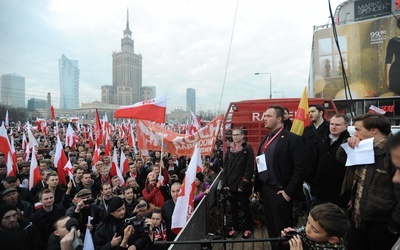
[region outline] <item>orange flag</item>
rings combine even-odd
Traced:
[[[305,87],[295,116],[290,132],[292,132],[300,136],[302,135],[305,127],[306,126],[310,123],[308,115],[308,105],[307,88]]]

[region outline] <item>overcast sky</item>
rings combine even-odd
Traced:
[[[166,92],[168,96],[168,111],[179,106],[186,109],[186,88],[195,88],[197,96],[197,110],[217,110],[220,102],[226,67],[227,69],[224,91],[222,97],[221,109],[226,109],[228,102],[269,97],[269,74],[256,76],[254,72],[270,72],[272,77],[272,97],[300,97],[303,89],[308,83],[313,26],[327,24],[329,15],[328,0],[282,1],[260,0],[239,0],[232,42],[232,46],[228,66],[227,63],[237,1],[233,0],[129,0],[0,0],[0,74],[15,73],[25,76],[26,90],[26,100],[33,97],[45,99],[47,92],[51,92],[54,107],[59,107],[60,93],[58,67],[58,60],[63,53],[70,59],[78,60],[80,72],[80,103],[85,103],[101,99],[101,85],[112,85],[112,53],[121,50],[121,40],[126,24],[126,12],[129,7],[129,20],[136,52],[143,56],[143,86],[150,85],[157,86],[157,97]],[[333,11],[343,0],[331,0]]]

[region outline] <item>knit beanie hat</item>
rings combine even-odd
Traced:
[[[5,214],[9,211],[14,210],[18,212],[17,208],[14,205],[8,204],[5,203],[5,204],[0,205],[0,220],[2,220]]]
[[[123,205],[124,203],[123,199],[119,197],[113,197],[110,202],[108,206],[108,213],[111,213],[115,211]]]

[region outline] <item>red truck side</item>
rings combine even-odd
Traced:
[[[294,118],[301,98],[275,98],[273,99],[245,100],[246,101],[231,102],[225,115],[224,120],[223,138],[224,142],[231,139],[229,131],[235,127],[242,127],[246,132],[246,138],[253,148],[255,153],[262,139],[268,131],[264,127],[263,114],[268,107],[272,105],[281,105],[281,106],[289,109],[290,115],[290,120]],[[328,119],[338,112],[335,105],[331,99],[310,98],[308,100],[309,105],[314,104],[318,104],[325,107],[325,118]],[[224,153],[226,149],[226,143],[224,143]]]

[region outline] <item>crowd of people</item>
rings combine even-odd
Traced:
[[[288,117],[288,110],[277,105],[266,108],[263,118],[264,125],[268,132],[255,150],[246,141],[246,130],[242,128],[233,128],[227,141],[218,140],[213,155],[203,158],[203,171],[196,174],[194,200],[196,205],[209,191],[210,185],[221,170],[222,191],[227,193],[233,224],[225,235],[227,239],[234,239],[241,231],[243,240],[252,238],[254,228],[249,199],[256,192],[261,199],[266,218],[266,224],[270,238],[286,237],[286,245],[277,241],[271,242],[272,249],[391,249],[399,238],[400,226],[400,134],[392,135],[390,123],[384,115],[369,113],[353,118],[355,133],[352,137],[347,131],[350,121],[346,115],[337,114],[326,121],[323,107],[311,104],[308,111],[311,124],[305,128],[302,137],[290,132],[291,123]],[[41,178],[33,187],[28,189],[30,162],[25,161],[25,152],[22,148],[22,132],[9,128],[9,134],[13,133],[17,158],[18,176],[8,176],[5,155],[0,152],[0,190],[1,198],[0,213],[0,241],[5,243],[6,249],[66,249],[63,244],[71,244],[75,240],[71,232],[79,231],[82,237],[90,231],[95,249],[166,249],[166,245],[153,245],[154,241],[172,241],[177,235],[171,230],[173,210],[191,157],[173,155],[166,152],[154,151],[145,156],[134,152],[134,148],[116,132],[111,137],[113,145],[118,148],[117,159],[123,152],[129,163],[129,168],[123,174],[123,180],[110,174],[111,164],[111,155],[106,155],[104,145],[100,147],[100,158],[93,163],[93,150],[87,138],[80,136],[74,148],[64,147],[65,153],[73,167],[73,176],[68,178],[65,186],[61,184],[54,165],[56,136],[51,128],[47,134],[35,130],[35,137],[39,139],[36,156],[39,166]],[[348,143],[350,148],[355,148],[365,139],[373,139],[374,163],[351,166],[345,166],[347,155],[341,144]],[[307,223],[305,227],[295,228],[294,213],[304,203],[307,211]],[[244,223],[240,224],[239,211],[243,211]],[[227,143],[227,151],[222,153],[222,143]],[[295,231],[295,236],[287,236]]]
[[[105,145],[100,145],[99,159],[93,160],[94,148],[89,146],[89,139],[75,129],[79,139],[73,148],[64,145],[64,151],[73,168],[72,176],[66,176],[66,185],[61,184],[54,162],[56,150],[56,129],[51,128],[46,132],[33,130],[34,137],[37,138],[38,144],[35,151],[41,178],[33,187],[29,187],[31,159],[23,148],[23,132],[10,126],[7,133],[13,135],[14,146],[16,151],[18,172],[17,176],[7,175],[7,166],[4,153],[0,151],[0,220],[0,240],[5,249],[70,249],[72,242],[71,231],[80,232],[80,244],[84,243],[86,231],[91,233],[94,249],[166,249],[168,245],[153,245],[154,241],[173,241],[177,235],[171,230],[172,215],[186,170],[190,161],[190,157],[173,155],[167,152],[151,151],[145,156],[135,152],[134,147],[130,147],[127,140],[114,131],[111,137],[111,143],[118,148],[118,162],[122,153],[128,161],[129,167],[123,174],[123,179],[111,173],[112,155],[106,155]],[[208,191],[220,168],[221,143],[219,142],[212,156],[203,157],[205,167],[203,172],[196,173],[195,202],[197,204]],[[71,221],[77,222],[73,230],[67,227]],[[62,127],[59,127],[59,138],[65,138]]]
[[[268,132],[262,140],[254,156],[252,147],[245,142],[245,131],[241,128],[233,128],[232,141],[226,152],[223,164],[223,176],[224,190],[229,190],[232,210],[233,226],[227,234],[227,239],[234,238],[241,231],[243,231],[242,239],[246,239],[253,234],[252,218],[248,211],[249,191],[254,180],[254,192],[260,195],[266,218],[266,223],[269,238],[285,237],[290,233],[296,232],[294,236],[287,237],[289,244],[282,244],[278,241],[271,241],[272,249],[374,249],[378,250],[391,249],[399,237],[400,227],[400,173],[400,134],[392,135],[390,122],[384,115],[369,113],[354,117],[355,134],[351,137],[347,129],[351,120],[344,114],[335,114],[329,121],[324,118],[324,107],[317,105],[310,105],[308,111],[311,124],[305,128],[301,137],[289,131],[292,125],[288,118],[288,110],[278,105],[268,107],[264,114],[263,121]],[[345,166],[347,155],[341,145],[347,142],[350,148],[356,148],[360,141],[373,138],[374,163],[349,166]],[[308,215],[306,227],[294,229],[296,224],[294,213],[304,204]],[[244,225],[239,229],[237,206],[242,205],[245,221]]]

